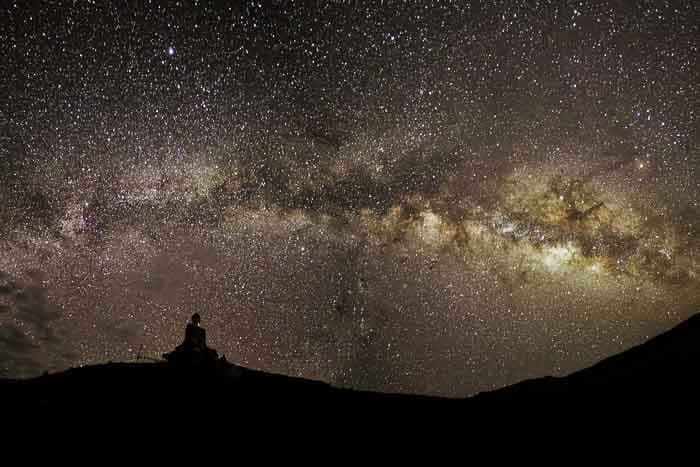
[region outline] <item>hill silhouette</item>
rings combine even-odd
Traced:
[[[62,372],[24,380],[0,380],[0,398],[13,402],[6,407],[11,411],[55,413],[150,411],[177,409],[189,406],[203,411],[230,410],[240,414],[247,413],[318,412],[343,410],[350,413],[356,410],[405,411],[432,413],[486,412],[506,408],[549,409],[553,412],[565,408],[598,406],[611,407],[661,406],[668,404],[693,404],[700,388],[700,317],[700,313],[668,331],[634,348],[604,360],[590,367],[563,377],[547,377],[525,381],[508,387],[462,399],[356,391],[334,387],[326,383],[264,372],[228,364],[215,369],[193,368],[187,369],[177,368],[164,362],[148,363],[110,363],[71,369]]]

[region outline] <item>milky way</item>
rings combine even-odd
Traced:
[[[700,310],[700,199],[698,134],[700,6],[697,2],[325,2],[246,2],[217,9],[200,4],[157,7],[105,2],[2,3],[0,19],[0,376],[23,377],[90,363],[156,358],[182,341],[184,324],[194,311],[201,313],[209,344],[237,364],[364,389],[461,396],[548,374],[565,375],[652,337]]]

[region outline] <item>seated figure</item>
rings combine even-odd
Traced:
[[[204,328],[200,327],[201,318],[199,314],[195,313],[191,318],[191,322],[187,324],[185,332],[185,338],[183,344],[184,350],[204,352],[206,351],[206,332]]]
[[[218,357],[216,350],[209,348],[206,344],[206,332],[204,328],[200,327],[201,318],[199,314],[195,313],[186,327],[184,341],[176,347],[175,351],[168,354],[164,354],[165,359],[172,362],[177,362],[202,363],[216,360]]]

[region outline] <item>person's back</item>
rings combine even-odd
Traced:
[[[192,317],[191,322],[187,324],[185,331],[185,337],[183,342],[172,352],[168,354],[164,354],[164,358],[171,362],[178,362],[201,363],[218,359],[218,354],[216,350],[208,347],[206,343],[206,331],[200,325],[201,318],[197,312]]]
[[[184,350],[198,352],[207,360],[215,360],[218,356],[216,350],[208,347],[206,341],[206,331],[200,325],[201,318],[199,314],[195,313],[192,317],[191,322],[187,324],[185,335],[185,342],[183,342]]]
[[[185,334],[185,338],[184,345],[187,350],[202,351],[201,352],[205,351],[206,347],[206,334],[205,330],[198,325],[198,320],[196,324],[193,320],[193,322],[187,324]]]

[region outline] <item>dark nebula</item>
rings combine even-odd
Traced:
[[[23,377],[90,363],[158,356],[181,342],[185,322],[194,311],[201,313],[210,344],[237,364],[364,389],[460,396],[547,374],[564,375],[639,343],[679,323],[700,309],[700,172],[698,142],[700,2],[443,1],[422,2],[221,2],[162,2],[1,2],[0,20],[0,376]]]

